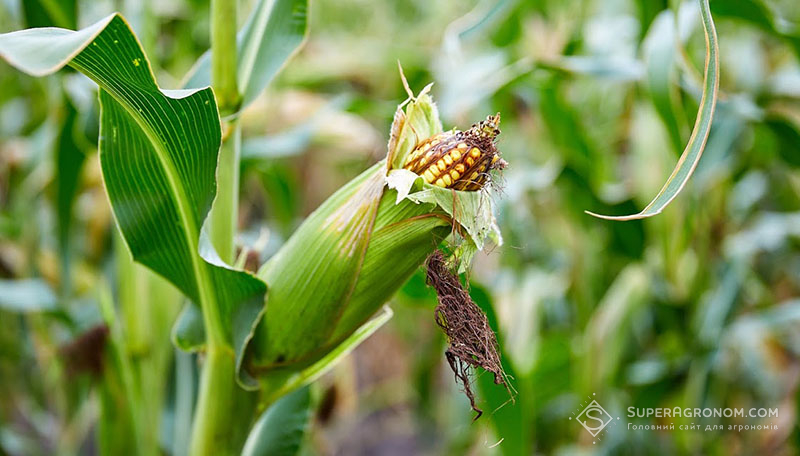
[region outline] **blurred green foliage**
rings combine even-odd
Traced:
[[[687,141],[699,101],[705,50],[696,2],[645,0],[428,1],[318,0],[311,4],[310,38],[304,49],[245,113],[239,242],[260,252],[259,263],[268,258],[309,212],[340,186],[383,155],[394,108],[405,96],[395,68],[399,59],[415,91],[432,81],[445,127],[464,127],[498,110],[503,116],[500,149],[509,163],[497,198],[504,245],[481,255],[469,275],[473,296],[497,328],[506,368],[517,392],[513,401],[485,375],[476,378],[485,414],[476,424],[443,359],[445,342],[432,321],[435,298],[419,272],[394,299],[395,318],[314,388],[315,415],[303,454],[568,454],[590,452],[622,454],[793,454],[800,435],[797,425],[800,339],[800,11],[793,0],[711,0],[719,37],[722,75],[717,113],[705,153],[690,184],[663,214],[643,221],[611,222],[588,217],[583,210],[614,214],[636,213],[657,193]],[[97,157],[97,102],[92,84],[72,73],[34,80],[0,63],[0,309],[0,454],[92,454],[104,448],[98,432],[170,454],[184,454],[197,376],[195,360],[165,344],[181,300],[171,287],[131,263],[118,240],[100,178]],[[127,16],[151,58],[160,86],[173,89],[208,46],[208,3],[203,0],[49,2],[5,0],[0,3],[0,32],[45,25],[83,27],[117,9]],[[658,420],[628,418],[627,407],[778,407],[777,431],[728,431],[728,424],[762,424],[753,419],[672,419],[679,424],[726,424],[725,432],[628,430],[628,424],[660,424]],[[103,321],[111,328],[101,374],[74,369],[63,354],[76,338]],[[618,421],[597,442],[572,419],[587,397],[595,397]],[[129,410],[130,385],[150,385],[137,393],[147,405]],[[143,415],[156,429],[127,431]]]

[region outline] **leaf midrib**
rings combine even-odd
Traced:
[[[186,241],[189,249],[192,266],[195,273],[195,280],[203,311],[204,319],[210,334],[216,345],[221,346],[226,345],[217,302],[215,294],[209,288],[210,279],[207,269],[202,265],[198,246],[199,230],[191,214],[192,210],[189,204],[189,199],[184,186],[179,184],[180,180],[178,173],[173,163],[167,159],[168,153],[166,146],[161,142],[157,134],[142,115],[122,97],[118,97],[104,84],[98,83],[98,85],[117,101],[134,120],[145,134],[155,150],[155,154],[164,169],[168,184],[175,195],[179,216],[186,231]],[[162,92],[158,91],[158,96],[167,98]]]

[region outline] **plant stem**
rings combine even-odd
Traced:
[[[223,122],[223,141],[220,149],[217,172],[217,194],[209,216],[211,241],[223,261],[233,265],[235,253],[235,238],[238,214],[239,162],[241,129],[235,115],[240,102],[237,84],[237,50],[236,46],[237,0],[212,0],[211,35],[212,84],[221,116],[232,117]],[[243,390],[236,382],[235,371],[235,358],[233,348],[217,333],[220,325],[218,312],[203,308],[207,337],[206,354],[200,386],[199,396],[193,423],[189,454],[196,456],[238,455],[241,451],[250,428],[257,401],[254,393]]]
[[[221,116],[226,116],[234,112],[238,108],[239,98],[237,83],[237,55],[236,38],[237,16],[237,0],[212,0],[211,19],[211,49],[212,71],[212,86],[214,90]]]
[[[234,118],[223,122],[223,140],[219,155],[217,175],[217,195],[210,215],[211,241],[221,259],[230,264],[235,261],[235,235],[237,224],[238,210],[240,129],[238,119]],[[237,0],[212,0],[211,35],[212,84],[221,116],[226,116],[235,113],[240,99],[237,86],[237,49],[236,44]]]
[[[257,402],[254,393],[243,390],[235,382],[235,360],[232,351],[216,349],[213,345],[209,345],[202,376],[198,402],[194,420],[190,453],[194,456],[214,456],[239,455],[249,431]]]

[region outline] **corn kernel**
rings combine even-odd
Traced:
[[[434,185],[441,187],[446,187],[446,185],[444,183],[442,178],[440,178],[435,181]]]
[[[430,168],[423,173],[423,177],[425,181],[425,182],[430,183],[434,180],[435,176],[434,175],[431,171]]]
[[[474,158],[479,158],[481,154],[480,150],[477,148],[475,147],[470,150],[470,155]]]
[[[453,164],[453,161],[449,154],[443,157],[443,159],[447,166],[449,166]]]
[[[474,159],[471,157],[467,157],[465,160],[468,165],[470,167],[474,165]]]
[[[452,183],[451,177],[448,175],[446,174],[442,176],[441,180],[443,180],[445,184],[445,187],[450,186]]]
[[[453,170],[451,170],[450,173],[449,173],[453,180],[453,181],[457,181],[460,177],[460,175],[457,171]]]
[[[455,170],[459,173],[464,173],[465,169],[465,166],[461,163],[457,164],[456,163]]]
[[[453,161],[459,161],[461,158],[461,153],[458,149],[454,149],[450,152],[450,156],[451,156]]]

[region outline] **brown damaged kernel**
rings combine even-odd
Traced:
[[[498,128],[500,120],[499,112],[465,131],[454,130],[437,134],[421,142],[407,158],[404,168],[422,176],[427,183],[441,187],[464,191],[478,191],[490,180],[490,171],[494,169],[502,169],[508,164],[499,155],[496,145],[496,140],[500,132]]]

